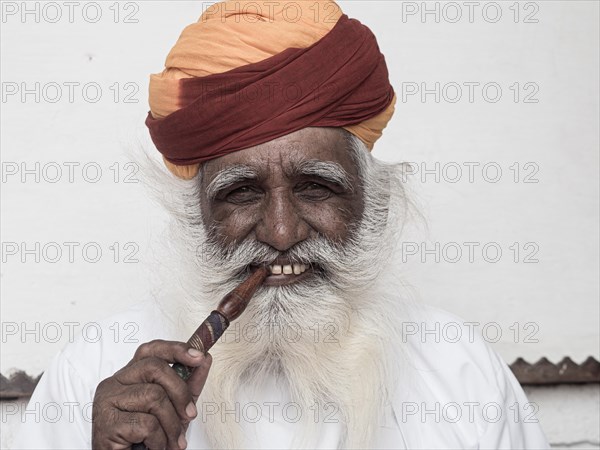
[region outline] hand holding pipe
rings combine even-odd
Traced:
[[[263,282],[269,273],[267,267],[263,265],[253,272],[248,278],[232,291],[225,295],[217,307],[202,323],[188,341],[190,346],[206,354],[222,335],[229,326],[231,321],[235,320],[243,313],[252,297],[258,288]],[[176,362],[172,367],[181,379],[187,381],[195,369]],[[137,443],[132,446],[132,450],[147,450],[147,447],[142,443]]]

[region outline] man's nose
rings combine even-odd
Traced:
[[[301,213],[291,197],[294,194],[289,194],[285,192],[277,192],[268,194],[263,207],[260,220],[256,228],[256,236],[259,241],[263,242],[280,251],[285,251],[292,247],[296,244],[308,238],[310,234],[310,227],[303,218]]]

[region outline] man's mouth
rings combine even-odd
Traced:
[[[275,262],[272,264],[268,265],[269,274],[266,278],[263,284],[265,286],[279,286],[288,285],[302,280],[313,274],[313,269],[310,265],[298,263],[287,263],[283,262],[281,263]]]
[[[293,274],[298,275],[305,272],[307,267],[303,264],[294,263],[296,264],[288,264],[284,265],[280,264],[273,264],[268,266],[269,270],[272,275],[282,275],[280,274],[289,275]]]

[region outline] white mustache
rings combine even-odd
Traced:
[[[295,263],[316,266],[320,269],[316,274],[326,278],[333,270],[346,262],[347,254],[346,250],[343,246],[335,244],[325,238],[318,237],[300,242],[285,252],[281,252],[264,243],[254,240],[246,240],[239,244],[224,247],[212,240],[207,240],[202,247],[202,253],[196,256],[203,257],[203,263],[211,262],[214,270],[219,272],[224,276],[228,276],[232,278],[240,278],[246,275],[249,267],[272,263],[275,259],[280,258],[289,260],[291,264]]]

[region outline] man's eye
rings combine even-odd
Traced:
[[[311,200],[323,200],[329,198],[333,192],[327,187],[318,183],[313,182],[309,182],[301,185],[297,187],[297,193]]]
[[[228,193],[225,197],[226,201],[239,204],[250,203],[257,200],[261,194],[257,190],[251,187],[247,186],[242,186]]]

